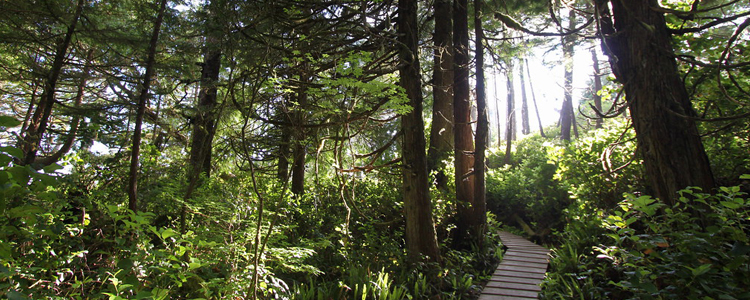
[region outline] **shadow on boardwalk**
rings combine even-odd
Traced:
[[[485,287],[479,299],[480,300],[506,300],[537,299],[541,289],[540,285],[545,276],[547,268],[550,251],[523,238],[507,232],[499,232],[502,243],[508,248],[503,257],[502,261]]]

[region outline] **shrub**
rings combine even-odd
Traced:
[[[570,227],[566,235],[573,238],[559,248],[572,250],[556,251],[552,260],[550,274],[544,284],[543,294],[546,299],[596,298],[623,299],[747,299],[750,295],[747,289],[750,284],[750,246],[747,234],[750,226],[747,221],[750,216],[750,200],[736,187],[722,187],[717,195],[701,193],[691,188],[681,191],[678,203],[670,207],[648,196],[637,196],[627,193],[624,201],[611,214],[603,215],[598,225],[593,218],[582,227]]]

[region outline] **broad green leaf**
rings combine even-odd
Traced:
[[[44,172],[48,173],[52,173],[58,170],[63,169],[63,167],[58,164],[54,163],[56,164],[53,164],[46,166],[43,168]]]
[[[23,186],[24,186],[28,183],[30,176],[30,174],[29,169],[25,166],[15,166],[7,169],[7,170],[11,175],[14,181],[15,181]]]
[[[704,274],[711,268],[711,264],[704,264],[695,269],[691,268],[690,268],[694,277],[695,275],[696,277]]]
[[[740,204],[737,203],[733,201],[721,201],[721,204],[726,207],[732,209],[736,209],[740,207]]]
[[[4,152],[14,157],[19,159],[23,157],[24,156],[23,152],[19,149],[15,147],[6,146],[4,147],[0,147],[0,151]]]
[[[161,238],[165,240],[169,238],[170,237],[178,235],[179,234],[172,229],[168,228],[163,230],[162,230],[160,234]]]
[[[7,127],[5,128],[15,127],[21,125],[21,122],[12,117],[8,116],[0,116],[0,127]]]

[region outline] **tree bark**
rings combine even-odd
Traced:
[[[208,5],[208,17],[204,34],[205,40],[204,61],[203,61],[198,99],[193,120],[193,129],[191,139],[191,145],[188,169],[188,185],[184,200],[192,199],[194,191],[201,185],[201,174],[207,178],[211,177],[212,159],[212,146],[216,130],[218,87],[217,87],[221,65],[221,38],[223,34],[217,27],[218,16],[215,1],[211,1]],[[187,207],[183,205],[180,218],[181,226],[181,232],[186,232],[186,221]]]
[[[453,41],[455,54],[454,59],[454,96],[453,100],[454,106],[454,159],[457,212],[457,226],[454,241],[456,248],[468,248],[472,239],[471,232],[474,214],[474,186],[475,178],[473,174],[474,164],[473,153],[474,149],[470,116],[471,110],[469,76],[469,40],[468,17],[468,0],[455,0],[453,8],[454,21],[453,26]]]
[[[203,69],[201,77],[201,89],[199,95],[199,100],[194,118],[193,130],[191,144],[190,163],[191,167],[194,171],[192,173],[194,177],[204,173],[207,178],[211,176],[212,156],[212,144],[216,129],[216,117],[217,93],[218,95],[217,85],[221,63],[221,51],[218,49],[209,49],[205,55]]]
[[[506,147],[505,156],[504,160],[505,164],[511,164],[512,157],[511,152],[512,147],[512,143],[515,139],[516,122],[515,119],[515,96],[514,83],[513,68],[512,64],[509,64],[508,69],[506,73],[507,85],[507,103],[506,136]]]
[[[292,171],[291,186],[291,190],[294,195],[302,195],[305,191],[304,192],[305,183],[306,161],[306,147],[304,143],[304,136],[300,134],[296,140],[294,144],[293,152]]]
[[[35,162],[38,150],[43,136],[46,130],[55,100],[56,87],[65,62],[66,55],[76,28],[84,7],[85,0],[78,0],[73,17],[62,40],[58,43],[51,68],[44,83],[44,87],[39,102],[27,128],[21,146],[24,155],[22,164],[29,165]]]
[[[435,180],[438,188],[446,189],[448,178],[444,172],[443,162],[450,156],[454,146],[453,113],[453,60],[452,27],[451,5],[449,0],[436,0],[434,6],[436,23],[434,35],[433,98],[433,105],[432,122],[428,155],[428,169],[431,173],[437,171]]]
[[[487,147],[489,126],[488,122],[484,66],[484,49],[483,44],[484,34],[482,25],[481,0],[474,0],[475,34],[476,86],[477,126],[476,125],[474,168],[475,182],[474,201],[473,205],[474,211],[473,223],[471,229],[472,235],[477,243],[481,247],[486,228],[486,197],[485,174],[485,151]]]
[[[528,102],[526,90],[526,82],[523,70],[525,65],[524,59],[519,60],[520,65],[519,70],[519,76],[521,87],[521,117],[522,133],[525,135],[530,133],[530,124],[529,117]]]
[[[593,77],[594,85],[593,96],[595,109],[599,112],[602,112],[602,100],[599,92],[602,88],[601,71],[599,65],[599,61],[596,53],[596,49],[591,49],[592,58],[594,71],[594,79]],[[595,120],[595,128],[599,129],[603,127],[603,119],[597,116]]]
[[[493,84],[494,84],[493,90],[495,101],[495,106],[496,108],[495,113],[496,119],[496,123],[497,149],[501,148],[502,144],[502,135],[501,126],[502,122],[500,117],[501,113],[500,112],[501,102],[498,96],[497,85],[497,80],[494,80]],[[497,78],[497,73],[496,75],[495,73],[493,77]]]
[[[282,182],[286,182],[289,178],[289,158],[291,155],[290,150],[290,146],[292,131],[288,126],[284,126],[281,128],[281,132],[280,141],[278,146],[277,161],[277,179]]]
[[[656,197],[669,204],[673,204],[678,198],[676,192],[689,186],[700,187],[706,192],[712,192],[715,186],[711,168],[701,140],[700,134],[694,119],[695,113],[684,84],[679,75],[672,46],[672,40],[663,14],[652,8],[660,6],[656,0],[608,1],[598,0],[597,4],[602,32],[604,39],[602,44],[604,52],[609,56],[612,70],[618,81],[623,84],[638,144],[639,152],[642,156],[646,175]]]
[[[571,130],[574,120],[574,115],[572,98],[573,88],[572,84],[573,80],[573,72],[574,62],[573,58],[574,54],[575,35],[570,34],[562,36],[562,42],[564,65],[564,93],[563,104],[561,110],[561,139],[567,141],[571,141]],[[575,29],[576,20],[576,15],[574,10],[570,9],[568,16],[568,31]]]
[[[428,261],[440,262],[441,258],[437,242],[437,237],[432,215],[432,208],[429,191],[427,167],[427,159],[425,151],[426,143],[424,133],[424,122],[422,118],[422,95],[420,69],[418,57],[418,41],[417,0],[400,0],[398,4],[398,29],[400,46],[399,55],[401,61],[399,71],[400,75],[399,82],[406,92],[412,111],[401,117],[403,134],[402,161],[403,192],[405,209],[407,254],[411,262],[419,262],[424,255]]]
[[[138,203],[137,191],[140,147],[142,136],[142,125],[149,94],[151,83],[155,73],[155,58],[157,50],[158,39],[166,8],[167,0],[160,0],[160,4],[158,14],[154,24],[147,55],[146,68],[140,93],[137,104],[135,126],[133,134],[133,143],[131,153],[131,158],[129,172],[128,191],[128,208],[134,212],[137,211]]]

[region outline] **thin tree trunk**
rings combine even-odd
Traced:
[[[594,104],[595,109],[599,112],[602,112],[602,101],[601,96],[599,93],[602,88],[601,72],[599,66],[599,61],[597,57],[596,50],[592,48],[591,50],[594,72],[594,88],[593,92]],[[595,128],[599,129],[603,127],[603,119],[597,116],[595,120]]]
[[[31,97],[29,101],[29,105],[26,112],[20,131],[23,136],[27,131],[28,126],[34,112],[34,108],[37,102],[37,93],[40,85],[39,80],[33,78],[31,83],[32,87]],[[23,140],[21,140],[19,146],[23,147]]]
[[[44,88],[40,100],[32,117],[23,140],[21,149],[24,153],[23,164],[28,165],[34,163],[43,136],[46,130],[55,100],[56,87],[65,62],[66,55],[78,22],[83,10],[85,0],[78,0],[76,7],[75,12],[70,24],[67,29],[65,35],[58,45],[55,54],[50,71],[44,83]]]
[[[678,197],[676,192],[689,186],[702,188],[706,192],[713,192],[715,184],[709,161],[703,146],[698,128],[693,118],[695,114],[689,96],[678,72],[671,36],[668,31],[663,13],[653,10],[660,4],[655,0],[610,1],[598,0],[597,5],[603,37],[603,49],[609,56],[613,73],[623,85],[637,139],[639,150],[642,156],[647,177],[656,197],[669,204],[675,203]]]
[[[475,173],[474,210],[474,215],[472,227],[472,236],[477,244],[481,247],[486,228],[486,197],[485,174],[485,151],[487,147],[489,126],[487,112],[486,93],[484,67],[484,50],[483,43],[484,35],[482,25],[481,0],[474,0],[474,7],[475,41],[476,85],[477,125],[475,140],[474,175]]]
[[[564,97],[561,112],[561,139],[567,141],[571,141],[571,130],[574,120],[574,115],[572,99],[573,88],[572,84],[573,80],[573,72],[574,62],[573,58],[574,54],[575,35],[570,34],[562,36],[562,42],[564,65]],[[568,16],[568,30],[573,30],[575,27],[576,21],[576,15],[574,10],[570,9]]]
[[[523,70],[524,70],[524,59],[519,60],[520,65],[519,70],[519,76],[521,87],[521,113],[522,133],[525,135],[530,133],[530,125],[529,118],[528,103],[526,89],[526,82]]]
[[[301,195],[305,192],[304,188],[305,184],[306,160],[306,146],[302,143],[304,143],[304,136],[300,135],[295,142],[293,150],[292,176],[291,183],[291,190],[293,194],[297,195]]]
[[[454,147],[453,116],[453,58],[451,4],[449,0],[436,0],[434,4],[435,19],[440,21],[435,22],[433,66],[433,107],[432,122],[428,155],[428,169],[430,173],[437,171],[435,180],[437,187],[443,189],[447,188],[448,178],[445,173],[443,163],[450,157]]]
[[[128,186],[128,208],[134,212],[137,211],[137,206],[138,202],[137,193],[138,176],[140,149],[140,145],[142,137],[142,125],[146,107],[148,101],[151,82],[155,73],[155,60],[157,49],[158,39],[166,8],[167,0],[160,0],[160,4],[157,18],[154,25],[149,45],[145,72],[137,105],[137,108],[131,155]]]
[[[542,137],[546,137],[546,136],[543,130],[543,126],[538,108],[534,90],[533,85],[533,81],[530,72],[529,64],[527,59],[524,59],[526,67],[526,71],[529,79],[529,86],[531,91],[532,99],[538,121],[540,133],[541,138]],[[523,72],[523,70],[520,71]]]
[[[507,86],[507,103],[506,136],[506,147],[505,156],[504,160],[505,164],[511,164],[512,157],[511,153],[512,147],[512,143],[515,139],[515,103],[514,79],[513,72],[513,66],[511,62],[508,67],[508,71],[506,72]]]
[[[500,112],[501,102],[498,97],[497,84],[497,74],[494,74],[496,75],[492,77],[496,79],[494,81],[493,79],[494,88],[493,92],[494,92],[495,103],[496,111],[495,109],[496,115],[496,119],[497,133],[496,131],[497,139],[497,146],[499,150],[502,146],[502,137],[501,124],[502,124],[500,115],[502,114]]]
[[[470,115],[471,111],[469,76],[469,62],[468,0],[455,0],[453,8],[454,21],[453,26],[453,41],[455,54],[454,59],[454,147],[454,163],[457,206],[457,225],[454,243],[457,248],[468,248],[472,239],[471,234],[474,205],[474,186],[475,178],[472,173],[474,160],[472,156],[474,149]]]
[[[401,62],[399,83],[404,89],[410,102],[412,111],[402,116],[403,143],[402,150],[402,164],[403,192],[405,208],[407,253],[411,262],[419,262],[424,255],[429,261],[440,262],[441,258],[437,242],[437,237],[432,215],[432,207],[430,198],[427,168],[427,159],[425,151],[426,142],[424,134],[424,122],[422,118],[422,94],[418,53],[417,0],[400,0],[398,4],[398,29],[400,45],[399,54]]]
[[[278,146],[277,171],[277,179],[282,182],[286,182],[289,178],[289,158],[291,155],[290,150],[290,146],[292,131],[288,126],[282,126],[281,131],[280,142]]]
[[[37,157],[35,163],[44,166],[53,164],[60,160],[60,158],[71,150],[77,136],[77,133],[80,125],[81,115],[76,112],[71,122],[69,131],[65,141],[61,147],[55,153],[50,156],[42,158]],[[84,97],[87,80],[90,74],[91,66],[90,62],[93,60],[93,50],[89,50],[87,56],[85,65],[81,75],[80,81],[77,88],[74,105],[76,109],[80,108]]]

